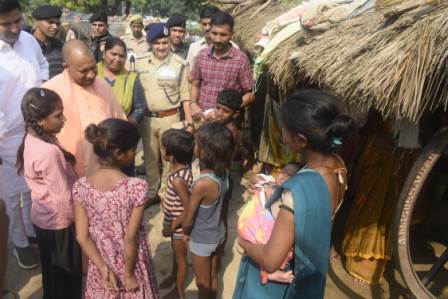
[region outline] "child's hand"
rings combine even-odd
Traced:
[[[277,185],[281,185],[285,182],[290,178],[287,174],[283,173],[279,173],[275,178],[275,181]]]
[[[274,192],[274,186],[269,184],[266,184],[264,187],[265,194],[267,199],[269,199],[272,195]]]
[[[125,288],[127,292],[134,292],[138,290],[139,288],[139,286],[138,281],[134,274],[133,274],[129,276],[125,276],[124,285]]]
[[[173,221],[170,226],[171,233],[173,234],[176,230],[177,229],[176,225],[176,221]]]
[[[267,274],[267,278],[269,281],[273,281],[283,283],[292,283],[294,279],[294,276],[291,270],[286,272],[285,272],[281,270],[277,270],[276,272],[270,273]]]
[[[259,186],[259,178],[256,176],[254,176],[248,179],[248,180],[246,192],[247,190],[248,194],[254,194],[258,191],[263,189]]]
[[[217,116],[216,111],[212,111],[206,114],[205,115],[205,121],[208,122],[214,122],[219,120]]]
[[[187,244],[188,244],[191,238],[189,235],[182,234],[182,240]]]
[[[107,289],[113,291],[117,291],[118,289],[118,285],[117,280],[114,273],[107,267],[105,267],[101,272],[102,279],[103,283],[103,286]]]
[[[162,231],[162,235],[165,237],[170,237],[172,234],[171,227],[171,223],[164,225]]]

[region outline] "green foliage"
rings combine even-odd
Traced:
[[[161,17],[168,17],[173,14],[176,13],[184,14],[189,19],[197,20],[202,1],[194,0],[136,0],[130,1],[128,0],[134,12]],[[88,13],[92,13],[100,9],[107,10],[110,16],[116,14],[122,0],[21,0],[21,3],[25,9],[25,13],[29,13],[39,6],[49,4],[67,8],[73,11]]]
[[[188,19],[198,19],[198,16],[202,1],[194,0],[133,0],[132,3],[132,7],[136,12],[154,16],[164,17],[168,17],[173,14],[177,13],[185,15]]]
[[[100,5],[100,0],[87,0],[83,1],[69,0],[20,0],[21,3],[27,13],[32,12],[36,8],[42,5],[55,5],[67,8],[74,11],[83,12],[89,12],[90,9],[98,8]]]

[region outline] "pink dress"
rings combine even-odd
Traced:
[[[119,285],[119,291],[113,292],[103,288],[100,271],[93,263],[89,261],[85,295],[85,299],[107,299],[130,298],[140,299],[147,298],[151,299],[159,298],[156,279],[149,247],[146,240],[146,234],[142,226],[139,233],[135,274],[140,286],[137,292],[126,292],[123,285],[125,268],[124,241],[125,233],[133,207],[144,205],[147,188],[147,182],[137,178],[127,178],[117,183],[112,190],[104,191],[93,186],[83,177],[76,182],[73,188],[74,200],[83,206],[89,219],[89,233],[105,263],[116,275]]]

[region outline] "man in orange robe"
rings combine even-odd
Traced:
[[[86,45],[82,41],[76,40],[71,40],[65,44],[63,49],[64,61],[64,71],[43,84],[42,87],[50,89],[58,93],[62,100],[64,107],[64,114],[67,120],[64,127],[57,137],[64,148],[75,155],[77,161],[75,168],[79,176],[83,176],[88,174],[97,169],[99,165],[96,157],[93,152],[93,147],[84,137],[84,131],[88,125],[93,123],[97,124],[103,120],[109,118],[116,118],[127,119],[111,88],[103,79],[97,77],[96,61],[93,55]]]

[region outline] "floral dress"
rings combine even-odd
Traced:
[[[147,182],[137,178],[127,178],[117,183],[112,190],[105,191],[98,189],[92,185],[83,177],[76,182],[73,188],[74,200],[82,205],[86,212],[89,222],[89,233],[106,265],[116,275],[119,286],[119,291],[111,291],[104,289],[99,269],[89,260],[85,295],[85,299],[94,299],[143,298],[154,299],[159,298],[156,279],[149,247],[146,240],[146,234],[142,226],[139,232],[138,237],[137,257],[135,269],[135,275],[139,283],[139,289],[135,292],[126,292],[123,285],[125,268],[124,243],[125,234],[133,208],[144,205],[147,188]]]

